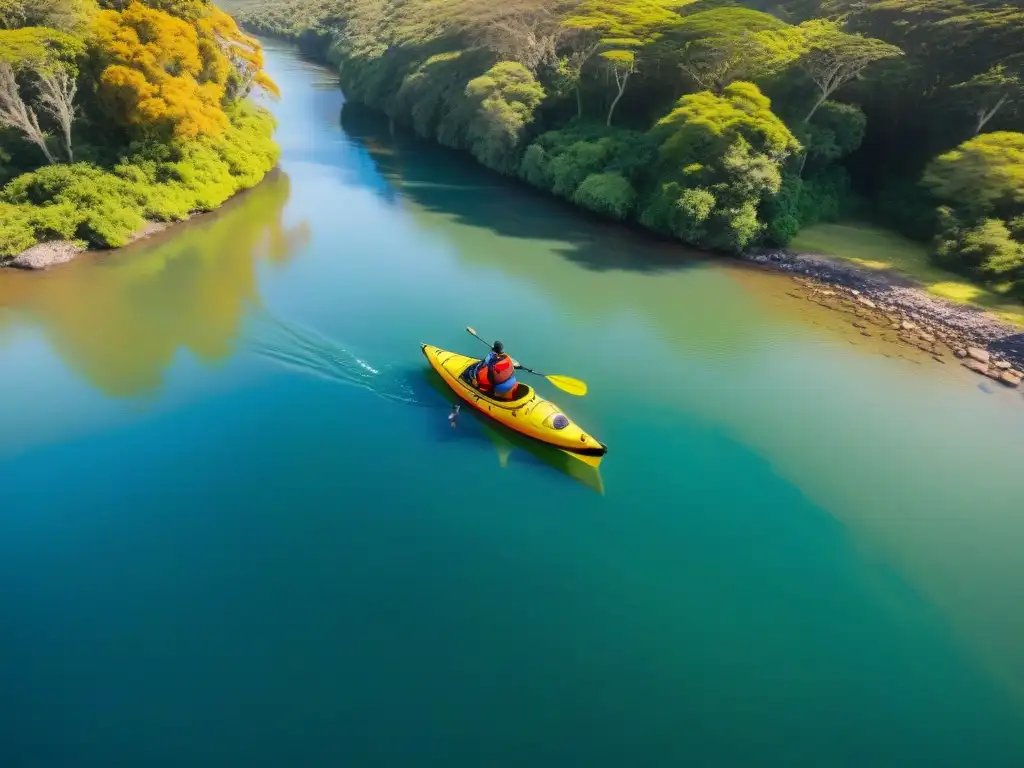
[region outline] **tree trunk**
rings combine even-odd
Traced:
[[[610,127],[612,123],[613,114],[618,103],[622,97],[625,91],[631,72],[627,71],[621,75],[616,70],[615,75],[616,83],[618,87],[618,92],[609,109],[605,126]]]
[[[39,88],[39,102],[42,107],[60,127],[66,152],[69,162],[74,162],[72,143],[72,127],[75,117],[76,109],[74,103],[77,87],[75,79],[66,71],[61,70],[53,73],[41,73],[37,75]]]
[[[578,84],[575,89],[577,108],[577,118],[582,120],[583,114],[583,105],[581,89]]]
[[[974,134],[976,136],[980,134],[984,127],[1000,110],[1008,101],[1007,95],[1003,95],[995,105],[990,110],[980,109],[977,111],[978,120]]]
[[[816,112],[818,108],[822,105],[827,98],[827,94],[823,94],[816,102],[808,114],[804,119],[803,123],[808,123],[813,116]]]

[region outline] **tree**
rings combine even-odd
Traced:
[[[214,8],[194,23],[132,1],[124,11],[105,10],[100,13],[96,25],[98,56],[102,69],[99,79],[99,95],[117,121],[142,133],[155,131],[168,133],[175,137],[217,136],[224,131],[228,122],[221,103],[246,91],[246,78],[273,91],[274,86],[259,69],[262,63],[259,45],[241,34],[231,18]]]
[[[702,89],[720,92],[727,85],[736,80],[749,80],[771,76],[802,54],[803,36],[793,27],[765,13],[737,7],[721,7],[684,17],[680,25],[665,40],[683,52],[679,67]]]
[[[961,211],[967,218],[972,220],[994,216],[1007,219],[1024,211],[1024,134],[1011,132],[992,132],[975,137],[932,161],[926,169],[921,182],[937,199]]]
[[[60,128],[68,162],[74,162],[72,143],[72,127],[76,113],[74,99],[77,92],[76,78],[67,69],[57,69],[52,71],[43,71],[38,74],[39,103],[42,109],[47,112]]]
[[[554,3],[547,0],[504,0],[497,3],[467,2],[461,14],[468,24],[471,39],[497,53],[501,59],[518,62],[535,74],[544,62],[555,62],[559,38],[564,32]]]
[[[681,18],[663,3],[656,0],[583,0],[574,13],[563,22],[567,28],[595,32],[599,37],[599,55],[605,63],[615,83],[616,92],[607,114],[606,125],[611,125],[615,109],[624,94],[630,79],[641,67],[643,49],[658,40],[666,30],[678,24]]]
[[[838,23],[822,19],[816,19],[804,23],[799,26],[805,36],[807,51],[798,61],[798,65],[817,86],[820,94],[803,122],[808,122],[820,106],[848,81],[858,77],[871,63],[903,55],[902,49],[876,39],[843,32]]]
[[[0,29],[15,29],[29,27],[44,27],[61,31],[74,33],[83,32],[90,16],[96,5],[88,0],[0,0]]]
[[[758,236],[761,230],[756,211],[763,201],[778,193],[781,187],[781,166],[788,156],[800,150],[800,144],[786,126],[771,110],[770,100],[752,83],[734,82],[725,88],[721,95],[706,91],[683,96],[674,109],[653,127],[650,134],[660,143],[658,163],[652,171],[658,182],[641,219],[648,226],[674,235],[691,243],[739,252]]]
[[[577,110],[577,118],[583,118],[583,108],[582,89],[580,83],[583,68],[599,50],[601,45],[600,37],[591,30],[579,29],[566,30],[562,43],[566,53],[560,61],[560,70],[571,83],[576,96]]]
[[[544,90],[525,66],[516,62],[499,62],[483,75],[470,81],[465,94],[477,105],[476,112],[467,129],[471,153],[484,164],[501,172],[512,172],[519,164],[518,148],[526,126],[533,118],[534,111],[544,97]]]
[[[46,142],[46,133],[40,125],[36,110],[27,104],[21,94],[18,78],[31,76],[39,87],[39,98],[43,109],[50,114],[51,96],[60,99],[69,94],[71,99],[74,95],[73,61],[85,50],[81,41],[66,33],[42,27],[30,27],[12,30],[0,30],[0,125],[20,131],[27,141],[36,145],[50,164],[56,161]],[[73,107],[65,133],[64,123],[57,119],[70,153],[70,122],[73,118]],[[47,88],[50,84],[67,86],[61,94],[54,94]]]
[[[1021,57],[1015,60],[1016,67],[998,64],[964,82],[953,87],[953,91],[963,98],[963,105],[972,111],[976,119],[974,130],[975,137],[981,133],[987,123],[1005,108],[1011,108],[1017,105],[1024,96],[1024,78],[1021,71]]]
[[[27,106],[20,93],[13,68],[9,63],[0,61],[0,126],[14,129],[20,131],[26,140],[36,145],[44,155],[49,164],[57,162],[46,144],[46,134],[41,129],[35,111]]]

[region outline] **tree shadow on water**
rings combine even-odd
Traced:
[[[386,116],[347,101],[341,111],[342,126],[348,135],[362,144],[378,171],[401,196],[426,211],[451,218],[463,226],[487,229],[503,237],[548,242],[559,255],[586,269],[597,271],[620,270],[647,273],[673,272],[706,265],[714,257],[659,238],[645,230],[603,219],[559,198],[540,192],[517,180],[504,177],[479,165],[465,153],[427,143],[392,123]]]

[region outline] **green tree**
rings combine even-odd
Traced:
[[[977,136],[931,162],[923,175],[922,183],[936,199],[960,211],[970,220],[994,215],[1008,219],[1024,210],[1024,134],[1011,132],[994,132]]]
[[[1024,76],[1021,69],[1022,57],[1015,57],[1015,61],[1009,66],[1005,64],[998,64],[962,83],[953,86],[953,92],[961,99],[960,104],[971,111],[975,118],[974,135],[980,134],[987,124],[991,120],[1002,110],[1010,111],[1016,107],[1024,97]]]
[[[802,147],[783,122],[772,112],[770,100],[752,83],[733,82],[719,95],[706,91],[682,97],[673,111],[659,121],[650,133],[661,145],[655,171],[657,182],[641,218],[647,226],[672,234],[691,243],[737,252],[746,247],[760,235],[762,228],[756,212],[762,203],[781,191],[781,163]]]
[[[478,160],[489,167],[508,173],[518,167],[518,151],[526,126],[532,121],[534,111],[544,98],[544,90],[525,66],[516,62],[501,62],[492,67],[487,73],[470,81],[466,89],[466,95],[476,106],[476,114],[469,124],[467,133],[471,151]]]
[[[749,80],[766,78],[780,71],[803,52],[803,37],[798,30],[768,14],[743,8],[727,6],[696,13],[685,17],[676,29],[665,40],[681,52],[680,67],[699,88],[719,92],[727,85],[736,80]]]
[[[878,61],[899,56],[903,53],[899,48],[876,39],[844,32],[838,23],[822,19],[816,19],[800,25],[806,41],[807,51],[799,61],[799,66],[819,89],[818,97],[803,122],[808,122],[820,106],[847,82],[860,76],[868,66]]]
[[[625,92],[631,77],[641,69],[645,50],[659,39],[666,31],[680,22],[680,17],[663,3],[656,0],[584,0],[564,22],[566,28],[597,33],[599,42],[599,56],[608,68],[615,84],[616,91],[606,117],[606,125],[611,125],[615,109]]]

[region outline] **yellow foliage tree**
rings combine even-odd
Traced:
[[[213,7],[203,17],[191,22],[132,1],[123,11],[107,10],[98,14],[96,22],[96,43],[102,67],[100,78],[100,96],[121,123],[141,131],[168,131],[175,137],[215,136],[223,132],[228,122],[223,105],[246,94],[254,85],[258,85],[276,94],[276,87],[262,72],[262,53],[258,44],[241,33],[230,16]]]

